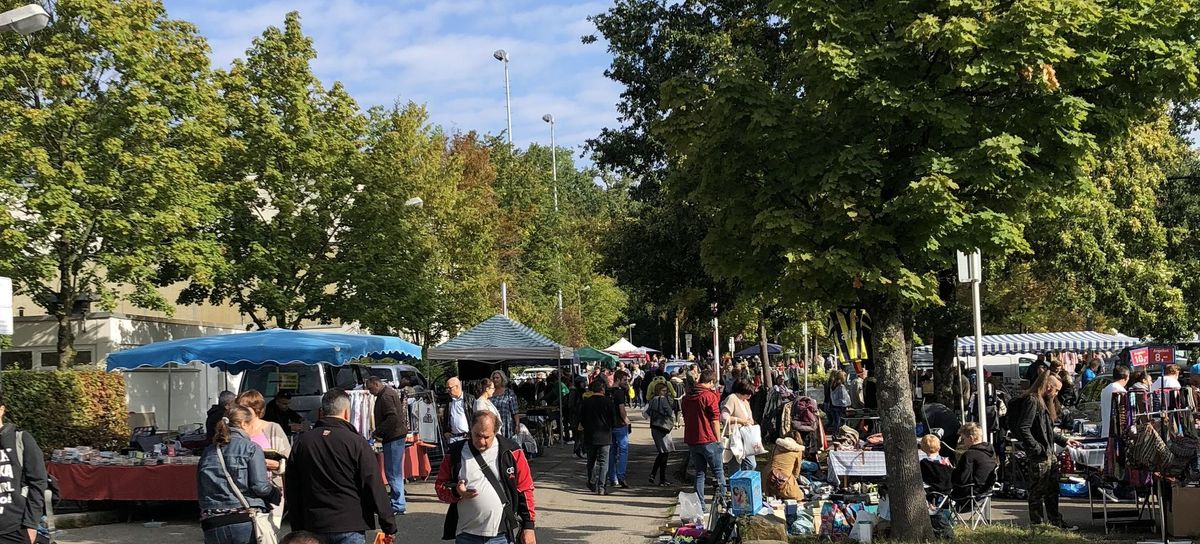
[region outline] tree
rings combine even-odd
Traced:
[[[783,299],[820,298],[834,304],[859,304],[871,310],[883,430],[886,437],[912,437],[914,419],[909,372],[914,309],[939,303],[937,271],[949,269],[954,249],[979,247],[988,255],[1005,255],[1028,248],[1023,227],[1029,205],[1054,193],[1085,193],[1092,183],[1086,174],[1098,151],[1124,139],[1130,127],[1153,116],[1166,100],[1194,97],[1197,70],[1193,37],[1200,17],[1193,6],[1168,1],[1142,6],[1081,1],[998,3],[987,1],[903,3],[883,2],[850,6],[834,1],[776,2],[775,24],[785,25],[780,42],[764,49],[744,46],[701,78],[682,77],[664,87],[667,118],[657,131],[677,166],[668,184],[676,199],[696,202],[713,219],[701,253],[709,270],[757,289],[776,283]],[[885,449],[895,538],[912,542],[931,536],[912,440],[887,440]],[[776,70],[777,50],[785,49],[783,70]]]
[[[63,365],[75,361],[71,320],[77,302],[97,297],[108,308],[122,297],[141,307],[170,312],[172,307],[155,289],[162,283],[190,277],[200,286],[210,283],[219,254],[214,241],[200,230],[215,219],[214,196],[220,192],[208,174],[221,161],[220,114],[209,68],[208,45],[191,24],[169,19],[160,1],[62,0],[45,4],[53,18],[49,27],[27,38],[5,33],[0,39],[0,152],[0,269],[13,277],[18,291],[28,294],[58,321],[57,352]],[[0,10],[8,10],[27,1],[0,1]]]
[[[216,304],[230,301],[259,327],[297,328],[307,319],[329,320],[336,316],[330,304],[337,280],[346,276],[341,251],[359,188],[354,174],[364,138],[365,120],[357,105],[338,82],[327,92],[309,67],[316,54],[310,39],[303,34],[298,13],[287,14],[283,30],[272,26],[253,42],[245,60],[235,60],[230,71],[219,74],[221,94],[228,111],[226,130],[233,144],[225,153],[224,164],[216,176],[231,187],[221,204],[224,214],[216,231],[229,265],[220,270],[212,287],[195,284],[181,296],[184,303],[207,299]]]

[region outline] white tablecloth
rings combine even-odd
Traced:
[[[886,465],[883,451],[831,451],[829,455],[827,480],[832,483],[837,483],[842,476],[859,477],[882,477],[886,475]]]

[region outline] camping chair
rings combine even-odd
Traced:
[[[993,468],[987,480],[981,485],[955,486],[952,496],[953,514],[956,521],[974,530],[980,525],[990,525],[991,521],[990,508],[995,486],[998,476],[998,466]]]
[[[923,484],[926,492],[926,497],[929,504],[931,516],[952,505],[951,496],[953,491],[952,478],[953,468],[927,459],[919,462]]]

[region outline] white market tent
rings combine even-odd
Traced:
[[[983,356],[1031,353],[1075,352],[1102,351],[1116,351],[1141,343],[1140,339],[1119,334],[1112,335],[1089,331],[986,335],[982,337]],[[957,355],[970,356],[976,355],[974,337],[959,337],[957,345]],[[925,345],[914,348],[914,359],[927,359],[931,354],[932,346]]]
[[[638,352],[640,348],[636,346],[623,337],[620,340],[601,351],[617,354],[621,354]]]

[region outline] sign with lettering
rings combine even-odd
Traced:
[[[1132,349],[1129,353],[1130,363],[1133,367],[1145,366],[1149,364],[1150,360],[1150,348],[1143,347],[1143,348]]]

